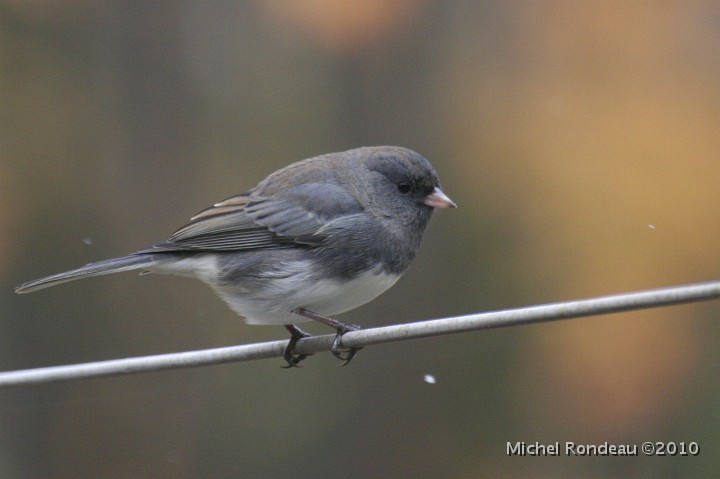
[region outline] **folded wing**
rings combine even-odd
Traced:
[[[169,239],[142,252],[187,251],[233,251],[294,246],[318,246],[324,241],[323,228],[333,220],[361,212],[362,208],[356,200],[339,186],[329,183],[305,183],[294,185],[276,192],[271,196],[263,196],[261,192],[255,191],[231,197],[196,214],[189,223],[173,233]]]

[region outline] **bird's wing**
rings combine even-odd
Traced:
[[[252,192],[231,197],[195,215],[188,224],[178,230],[166,241],[146,250],[155,252],[193,250],[220,251],[236,251],[297,245],[317,246],[325,240],[321,231],[328,221],[362,211],[361,207],[354,198],[337,185],[328,183],[303,183],[276,192],[270,196],[264,196],[259,192]]]

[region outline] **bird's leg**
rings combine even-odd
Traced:
[[[302,367],[298,364],[309,355],[303,354],[293,354],[295,346],[300,339],[311,336],[311,335],[307,333],[293,324],[288,324],[284,327],[290,332],[291,336],[285,349],[283,355],[283,357],[288,364],[283,368]]]
[[[339,366],[345,366],[354,358],[356,354],[361,348],[342,348],[342,337],[346,332],[360,330],[360,326],[346,323],[315,313],[304,308],[297,308],[294,313],[322,323],[335,329],[337,332],[331,348],[331,351],[334,356],[343,362]]]

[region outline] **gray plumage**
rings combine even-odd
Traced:
[[[312,158],[292,164],[270,175],[246,193],[231,197],[200,212],[166,241],[124,257],[92,263],[77,269],[24,283],[16,288],[16,293],[26,293],[76,279],[136,269],[195,277],[211,285],[228,304],[252,324],[284,324],[306,320],[294,313],[299,307],[324,315],[333,315],[352,309],[373,299],[394,284],[415,257],[434,208],[456,206],[440,190],[437,174],[429,162],[417,153],[401,147],[366,147]]]

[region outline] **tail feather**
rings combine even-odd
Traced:
[[[21,294],[31,292],[59,284],[83,278],[139,269],[150,266],[155,262],[153,255],[147,254],[137,254],[128,256],[106,260],[88,264],[79,268],[30,281],[22,284],[15,288],[15,293]]]

